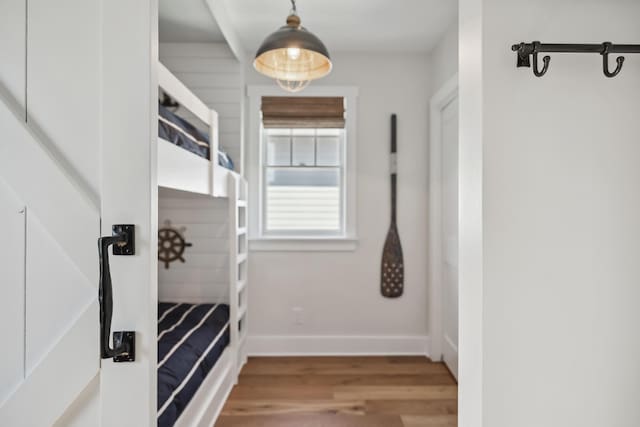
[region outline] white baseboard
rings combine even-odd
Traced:
[[[444,345],[443,354],[443,360],[450,370],[453,376],[458,380],[458,348],[456,344],[451,340],[449,336],[445,334],[443,338],[443,347]]]
[[[261,335],[248,337],[247,347],[249,356],[335,356],[418,355],[428,357],[430,340],[428,336],[288,336],[270,336]]]

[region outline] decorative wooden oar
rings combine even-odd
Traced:
[[[391,159],[390,163],[391,181],[391,222],[384,246],[381,267],[381,292],[384,297],[391,298],[396,298],[402,296],[404,288],[404,268],[402,248],[396,222],[397,184],[397,118],[396,114],[392,114],[391,119]]]

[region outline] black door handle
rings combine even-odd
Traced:
[[[135,361],[135,332],[129,331],[114,332],[114,348],[110,348],[111,328],[113,309],[113,291],[108,250],[109,246],[114,245],[114,255],[133,255],[135,251],[134,238],[134,225],[117,225],[113,227],[114,236],[100,237],[98,241],[100,268],[99,297],[100,309],[100,351],[102,359],[113,358],[115,362]]]

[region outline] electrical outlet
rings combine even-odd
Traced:
[[[294,324],[297,325],[303,325],[304,323],[304,309],[300,307],[294,307],[292,308]]]

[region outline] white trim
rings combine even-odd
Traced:
[[[318,336],[297,336],[260,335],[248,337],[247,352],[250,356],[360,356],[389,355],[421,355],[429,358],[430,350],[430,340],[428,336]]]
[[[206,3],[212,15],[223,35],[229,47],[234,54],[237,60],[243,64],[246,60],[246,54],[242,43],[235,29],[235,27],[230,17],[224,0],[205,0]]]
[[[339,240],[354,241],[357,234],[356,220],[357,216],[357,164],[356,160],[357,150],[357,106],[358,88],[354,86],[311,86],[298,93],[286,93],[275,85],[252,85],[247,87],[247,94],[249,98],[248,143],[248,152],[246,167],[247,177],[250,187],[257,190],[250,192],[250,203],[257,208],[251,210],[249,217],[249,237],[254,248],[262,248],[257,250],[301,250],[301,240],[309,240],[308,247],[326,247],[321,250],[335,250],[329,245],[319,243],[320,239],[315,238],[305,239],[295,239],[295,244],[284,245],[281,240],[275,244],[269,243],[276,239],[262,235],[260,219],[262,202],[261,146],[261,121],[260,117],[261,97],[266,96],[291,96],[320,97],[337,96],[344,97],[347,111],[346,132],[346,158],[344,164],[346,171],[344,194],[346,211],[345,220],[346,239]],[[265,244],[254,243],[259,239],[266,240]],[[340,239],[332,239],[336,242]]]
[[[166,67],[162,63],[158,62],[158,83],[160,88],[177,101],[180,105],[188,110],[200,119],[204,123],[210,126],[212,125],[212,110],[203,102]],[[213,112],[216,117],[217,113]]]
[[[126,414],[127,425],[146,427],[155,425],[157,406],[157,328],[158,172],[157,158],[158,112],[158,1],[140,1],[110,0],[100,2],[100,34],[101,64],[100,89],[101,93],[100,120],[100,168],[101,236],[112,235],[112,225],[126,221],[135,224],[136,254],[126,259],[111,259],[115,286],[113,304],[114,309],[113,328],[136,331],[136,362],[124,365],[107,359],[101,360],[99,402],[100,422],[94,424],[104,427],[113,427],[123,424],[122,414]],[[69,213],[73,210],[65,205],[65,211]]]
[[[358,246],[358,240],[351,238],[323,238],[311,237],[309,238],[270,238],[254,239],[249,241],[249,249],[252,251],[268,251],[297,252],[301,251],[308,252],[339,251],[347,252],[356,250]]]
[[[441,360],[443,355],[442,348],[443,328],[442,323],[442,221],[441,213],[442,205],[441,177],[442,173],[441,161],[442,157],[441,139],[442,135],[441,123],[442,111],[458,94],[458,75],[456,74],[447,81],[433,96],[430,102],[430,123],[431,131],[429,149],[430,174],[429,179],[429,257],[428,261],[429,269],[429,314],[430,336],[433,337],[431,344],[431,351],[433,360]]]
[[[230,334],[234,358],[233,362],[234,382],[237,378],[238,373],[246,362],[246,355],[242,344],[247,335],[248,326],[247,305],[249,297],[248,280],[248,266],[249,258],[247,252],[241,254],[241,248],[248,248],[248,243],[246,230],[248,218],[246,216],[248,210],[246,198],[248,191],[247,182],[241,178],[230,179],[228,188],[229,198],[229,220],[228,224],[229,230],[229,297],[231,329]],[[241,217],[240,212],[243,208],[245,212],[244,220],[241,224]]]
[[[457,381],[458,379],[458,348],[446,333],[443,337],[443,347],[449,351],[443,350],[443,360],[445,364],[452,374]]]

